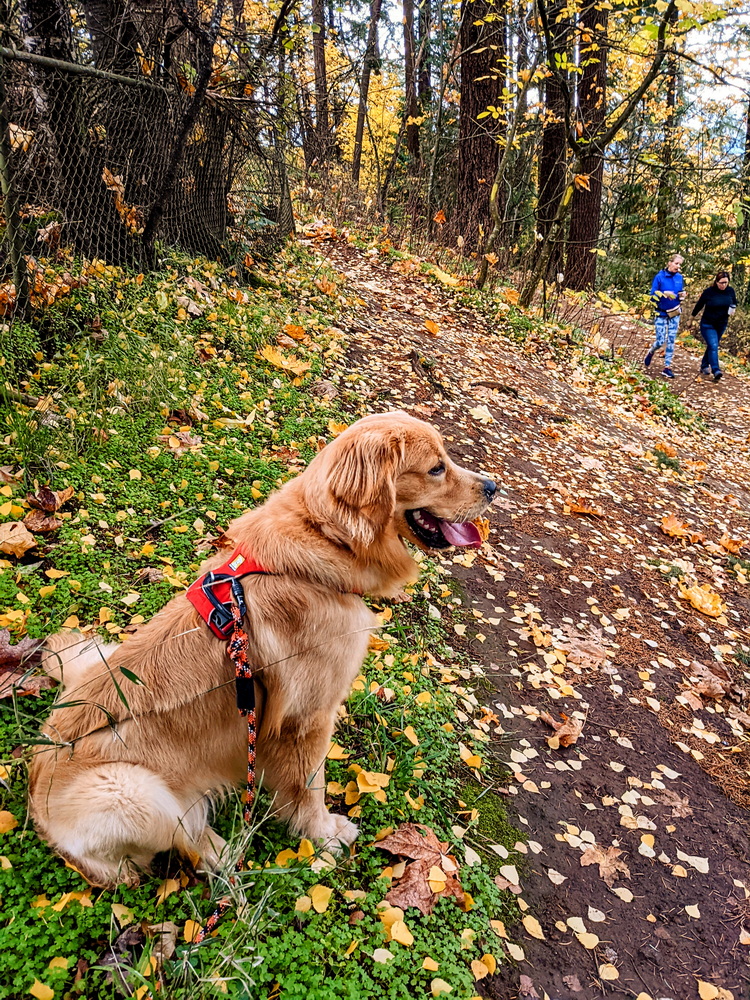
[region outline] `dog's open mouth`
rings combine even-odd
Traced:
[[[482,539],[476,526],[471,522],[451,522],[438,518],[424,509],[417,509],[405,511],[405,519],[411,531],[422,543],[431,548],[440,549],[455,546],[479,548],[482,544]]]

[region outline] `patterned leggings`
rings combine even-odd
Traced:
[[[679,316],[669,317],[658,312],[655,318],[655,340],[648,352],[653,354],[665,344],[665,367],[670,367],[674,353],[676,337],[679,325]]]

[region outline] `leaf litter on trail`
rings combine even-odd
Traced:
[[[598,844],[594,844],[586,849],[582,855],[580,861],[581,866],[588,866],[594,864],[599,865],[599,874],[611,889],[618,877],[623,876],[630,879],[630,871],[627,865],[619,857],[624,853],[621,849],[611,846],[604,848]]]
[[[439,896],[449,896],[455,898],[459,905],[465,905],[466,897],[458,877],[458,865],[454,856],[447,853],[450,845],[438,841],[433,830],[423,824],[403,823],[394,832],[377,843],[377,847],[403,858],[411,859],[400,878],[394,879],[392,887],[385,897],[391,904],[405,909],[411,906],[418,908],[423,914],[431,914]]]

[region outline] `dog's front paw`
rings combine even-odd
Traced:
[[[336,814],[330,814],[330,819],[333,821],[334,831],[331,837],[329,846],[336,850],[342,850],[354,843],[359,833],[358,826],[349,820],[344,816]]]
[[[200,856],[200,870],[214,871],[218,869],[222,862],[222,856],[224,851],[227,846],[227,842],[210,827],[206,827],[198,845],[198,852]]]

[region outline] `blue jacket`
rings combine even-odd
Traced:
[[[664,314],[669,310],[680,304],[678,294],[684,290],[683,276],[678,272],[674,274],[664,269],[657,273],[653,280],[651,290],[651,298],[659,313]]]

